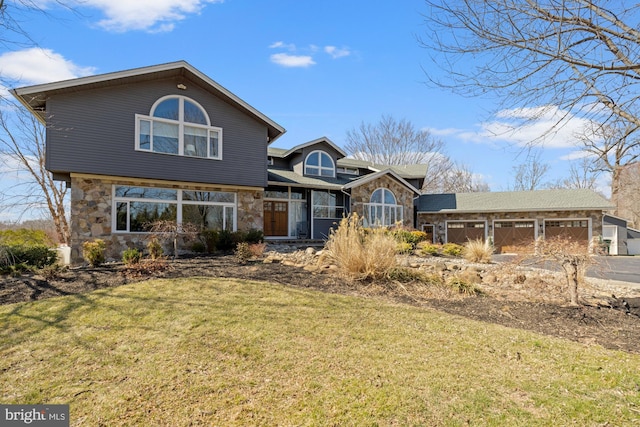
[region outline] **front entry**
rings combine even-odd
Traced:
[[[264,201],[264,236],[288,236],[288,201]]]

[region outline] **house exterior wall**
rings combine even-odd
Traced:
[[[602,236],[603,213],[600,211],[555,211],[533,212],[502,212],[480,213],[433,213],[417,212],[417,219],[416,228],[421,230],[423,225],[434,224],[435,242],[446,242],[446,227],[445,225],[447,221],[485,221],[489,227],[494,221],[505,220],[515,220],[524,219],[537,220],[537,235],[542,235],[542,231],[540,228],[544,224],[544,220],[563,219],[575,218],[576,219],[590,219],[592,238]],[[489,236],[494,235],[490,231]]]
[[[217,184],[267,187],[267,126],[242,111],[212,94],[198,85],[183,78],[170,78],[161,80],[144,81],[131,85],[125,85],[53,95],[47,102],[47,167],[51,172],[72,173],[82,173]],[[153,104],[160,98],[167,95],[176,95],[188,97],[199,103],[208,113],[212,125],[223,128],[222,160],[207,159],[139,151],[135,151],[135,114],[149,115]],[[187,86],[187,90],[179,90],[176,86],[180,82]]]
[[[405,186],[386,175],[384,175],[379,178],[365,183],[359,186],[352,188],[351,193],[351,212],[356,212],[359,216],[364,217],[364,205],[369,203],[372,193],[379,188],[387,188],[396,196],[396,203],[403,206],[403,226],[410,228],[414,227],[414,216],[413,212],[414,208],[413,199],[414,193]]]
[[[113,208],[112,191],[113,185],[124,185],[176,189],[186,189],[200,191],[234,191],[237,196],[237,226],[238,230],[263,229],[263,189],[259,188],[222,187],[197,183],[189,183],[127,179],[128,178],[87,175],[80,175],[72,174],[71,179],[71,260],[73,264],[82,263],[82,246],[84,242],[100,239],[104,240],[107,246],[106,255],[107,259],[116,260],[121,259],[122,252],[128,248],[134,248],[143,249],[148,241],[149,233],[113,233]]]

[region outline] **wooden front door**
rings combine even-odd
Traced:
[[[264,201],[264,232],[265,236],[288,236],[288,202],[284,201]]]

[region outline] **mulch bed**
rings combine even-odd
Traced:
[[[165,269],[147,274],[131,274],[119,263],[109,264],[95,268],[76,268],[63,271],[49,279],[33,274],[26,274],[19,277],[0,276],[0,305],[87,292],[154,278],[175,278],[200,276],[234,278],[272,282],[294,287],[315,289],[328,292],[370,297],[367,287],[340,277],[332,273],[311,273],[301,268],[278,263],[266,264],[259,262],[239,263],[233,255],[183,258],[169,261]],[[473,319],[531,331],[589,344],[598,344],[608,348],[640,354],[640,298],[626,298],[626,307],[621,298],[610,298],[608,307],[597,305],[586,305],[573,307],[557,304],[495,298],[490,295],[412,300],[396,292],[377,292],[375,298],[385,298],[398,302],[422,306]]]

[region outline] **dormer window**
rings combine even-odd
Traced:
[[[136,115],[136,150],[185,156],[218,159],[222,159],[222,128],[211,126],[209,117],[204,109],[195,101],[183,96],[169,96],[159,99],[152,107],[149,116]]]
[[[333,160],[326,152],[317,150],[312,152],[306,157],[304,167],[304,175],[310,175],[328,177],[335,177],[335,166]]]

